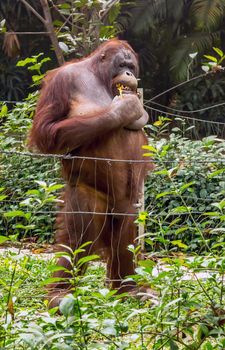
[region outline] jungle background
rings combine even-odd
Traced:
[[[0,349],[102,349],[106,350],[123,349],[171,349],[208,350],[225,348],[225,313],[224,276],[225,189],[224,120],[225,0],[57,0],[0,0],[0,248],[0,302]],[[77,261],[76,256],[85,246],[67,256],[72,262],[71,282],[73,286],[71,293],[60,305],[60,316],[57,309],[49,311],[44,297],[46,284],[53,282],[51,275],[57,268],[54,257],[50,254],[54,236],[54,224],[61,191],[64,185],[60,172],[60,157],[46,157],[28,152],[27,137],[34,113],[41,82],[46,72],[73,58],[79,58],[89,53],[103,41],[114,36],[127,40],[139,55],[140,67],[140,85],[144,90],[144,106],[148,110],[150,118],[145,130],[149,138],[149,145],[144,148],[146,160],[155,164],[155,169],[148,177],[145,186],[145,208],[137,214],[136,223],[142,227],[142,237],[147,253],[140,258],[141,245],[129,246],[137,265],[136,275],[128,277],[141,286],[148,286],[150,294],[140,293],[139,298],[129,295],[120,297],[105,284],[105,267],[92,256]],[[79,271],[88,260],[93,261],[84,276],[79,275]]]

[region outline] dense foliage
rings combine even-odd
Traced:
[[[92,264],[84,276],[79,276],[78,269],[84,261],[80,261],[74,268],[71,276],[74,289],[60,304],[61,316],[57,315],[55,310],[47,311],[46,306],[43,302],[44,289],[43,285],[49,282],[45,279],[54,268],[53,262],[44,260],[34,256],[20,254],[16,251],[4,253],[0,260],[0,280],[2,296],[0,300],[0,348],[5,349],[13,349],[54,350],[58,349],[97,350],[136,349],[141,350],[148,349],[157,350],[161,349],[178,350],[222,350],[225,346],[224,319],[224,258],[199,258],[189,259],[182,256],[175,258],[164,258],[159,265],[153,260],[140,261],[135,278],[140,285],[145,284],[151,288],[147,300],[145,294],[139,293],[142,300],[129,296],[123,298],[116,295],[114,291],[104,286],[104,268],[98,264]]]
[[[150,139],[150,146],[145,147],[151,153],[146,153],[146,156],[150,155],[155,160],[155,169],[153,173],[149,175],[146,185],[146,204],[148,209],[147,228],[148,243],[154,251],[168,250],[175,251],[182,249],[188,252],[193,252],[195,251],[199,253],[223,251],[224,247],[224,238],[223,233],[225,228],[224,223],[224,192],[225,194],[224,167],[225,160],[224,153],[224,140],[219,139],[215,136],[206,137],[201,140],[193,141],[184,136],[193,128],[186,128],[184,120],[177,120],[179,127],[174,127],[167,138],[162,136],[169,126],[168,121],[162,117],[151,127],[153,129],[152,134],[153,138]]]
[[[224,51],[224,15],[225,7],[224,0],[165,0],[157,1],[153,0],[117,1],[75,0],[71,1],[56,0],[48,2],[50,9],[54,31],[57,35],[59,46],[63,53],[65,60],[87,54],[103,40],[115,36],[128,40],[140,56],[141,74],[141,84],[145,89],[145,97],[151,97],[157,93],[165,90],[176,82],[188,80],[190,76],[198,74],[201,70],[201,64],[204,63],[203,55],[209,53],[214,46],[219,47]],[[46,32],[46,28],[33,12],[21,1],[7,0],[0,3],[0,100],[20,100],[26,96],[31,78],[22,67],[15,68],[15,61],[34,55],[41,51],[53,59],[46,64],[46,70],[57,66],[56,57],[52,49],[48,35],[18,34],[18,32]],[[204,81],[199,80],[186,86],[185,89],[180,89],[164,95],[155,102],[159,102],[166,106],[191,111],[223,101],[224,77],[222,73],[216,80],[211,77]],[[202,116],[206,119],[221,120],[223,113],[223,107],[216,110],[203,112]],[[39,15],[43,14],[40,0],[36,1],[30,0],[28,2]],[[201,136],[212,134],[212,128],[208,127]],[[190,55],[198,53],[194,60]],[[197,118],[202,115],[196,114]]]
[[[169,120],[160,116],[158,121],[150,129],[150,141],[149,152],[155,163],[155,170],[148,176],[145,193],[146,199],[147,217],[146,221],[149,249],[155,251],[175,251],[184,250],[190,252],[218,252],[224,249],[223,233],[225,229],[224,220],[224,203],[225,183],[223,178],[224,174],[224,141],[213,136],[194,141],[186,137],[192,131],[194,127],[187,127],[183,119],[176,119],[177,126],[171,129]],[[37,237],[34,239],[40,241],[52,240],[54,228],[54,218],[57,207],[57,202],[60,197],[59,191],[63,186],[59,170],[60,162],[57,158],[35,157],[28,154],[17,154],[16,152],[27,151],[24,135],[28,134],[37,95],[33,94],[22,104],[18,104],[12,111],[8,112],[6,107],[2,106],[2,124],[1,143],[2,149],[0,174],[1,178],[1,236]]]
[[[149,146],[145,147],[146,161],[154,161],[155,169],[148,177],[145,186],[146,211],[139,213],[136,221],[145,227],[144,239],[148,252],[145,261],[139,258],[140,247],[129,246],[137,263],[136,276],[129,276],[141,287],[148,287],[147,292],[140,289],[137,297],[130,295],[120,297],[105,284],[105,266],[93,261],[83,277],[78,272],[85,263],[98,258],[94,256],[77,259],[78,250],[65,257],[72,262],[71,282],[73,286],[70,295],[63,300],[59,307],[61,315],[54,309],[48,312],[44,286],[54,281],[49,276],[56,270],[55,261],[42,256],[42,248],[33,248],[33,256],[21,248],[29,241],[41,243],[53,241],[55,216],[63,187],[59,169],[61,161],[57,158],[34,156],[27,152],[27,137],[36,104],[37,92],[32,92],[23,103],[2,103],[0,111],[1,141],[0,170],[0,244],[14,242],[18,248],[0,252],[0,349],[55,349],[151,350],[221,350],[225,348],[224,309],[224,275],[225,271],[224,248],[225,216],[224,141],[215,136],[199,137],[203,135],[216,135],[222,124],[213,124],[214,128],[200,122],[186,124],[183,118],[170,120],[155,113],[154,117],[155,123],[146,129],[149,136]],[[128,39],[141,56],[142,84],[149,96],[167,89],[176,81],[189,80],[193,74],[198,74],[205,62],[201,55],[212,50],[211,59],[218,53],[220,60],[224,55],[224,0],[204,0],[118,1],[58,0],[50,2],[55,31],[66,58],[82,55],[103,39],[120,33],[120,37]],[[0,100],[21,100],[29,91],[35,91],[46,70],[57,65],[47,36],[18,36],[14,33],[7,36],[3,32],[46,30],[38,20],[20,1],[8,0],[0,3],[1,50],[0,55]],[[223,101],[224,77],[222,68],[219,73],[189,83],[156,101],[175,109],[191,111]],[[223,122],[224,107],[216,110],[200,111],[197,117]],[[35,10],[42,13],[39,1],[28,0]],[[41,50],[51,57],[51,61],[38,54]],[[114,23],[120,11],[121,15],[118,26]],[[108,11],[106,3],[116,3]],[[23,66],[28,66],[29,75]],[[221,47],[223,51],[213,48]]]

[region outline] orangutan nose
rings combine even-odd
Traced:
[[[128,76],[133,76],[133,75],[130,71],[126,71],[125,74]]]

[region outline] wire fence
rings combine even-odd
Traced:
[[[224,169],[225,160],[224,145],[215,147],[205,144],[198,145],[194,140],[208,133],[224,138],[225,132],[225,123],[221,121],[207,120],[196,117],[199,113],[223,107],[225,103],[220,103],[191,111],[178,109],[155,102],[156,99],[188,82],[184,82],[144,102],[152,124],[161,116],[172,119],[171,127],[162,136],[170,146],[176,148],[175,152],[164,157],[145,158],[140,160],[93,157],[86,157],[68,154],[52,154],[32,153],[13,146],[6,149],[0,149],[0,236],[19,236],[21,243],[15,254],[20,255],[27,242],[39,240],[52,242],[55,229],[56,217],[70,220],[66,231],[80,231],[77,245],[90,240],[94,246],[109,228],[106,223],[110,222],[111,237],[118,230],[117,253],[120,247],[126,220],[132,221],[139,219],[142,229],[139,233],[142,242],[146,239],[148,254],[154,260],[159,256],[173,259],[174,255],[188,251],[197,254],[210,255],[205,258],[219,261],[218,246],[224,254],[224,243],[223,234],[225,230],[224,211],[224,196],[225,192]],[[206,322],[204,316],[198,314],[197,306],[187,306],[180,296],[186,293],[187,280],[191,280],[189,302],[194,298],[198,285],[200,289],[199,298],[207,301],[200,306],[219,320],[224,316],[215,312],[224,308],[223,270],[219,264],[214,266],[192,265],[191,260],[187,262],[188,270],[185,266],[157,264],[148,281],[149,286],[154,281],[160,291],[160,295],[156,296],[149,290],[149,295],[155,308],[147,309],[149,315],[153,314],[153,319],[146,317],[146,311],[139,302],[138,322],[135,320],[138,329],[128,332],[122,331],[116,336],[99,334],[103,344],[119,348],[118,341],[124,341],[135,336],[140,337],[141,349],[147,349],[150,343],[157,344],[156,349],[162,349],[169,343],[171,349],[176,349],[173,342],[177,341],[180,346],[191,350],[189,342],[191,335],[186,336],[185,332],[193,322],[193,333],[199,322]],[[57,185],[66,185],[60,174],[61,161],[67,161],[74,165],[79,163],[78,176],[72,185],[74,192],[78,189],[80,179],[91,176],[93,188],[88,188],[87,193],[80,193],[77,199],[67,197],[66,203],[62,192],[68,192],[67,187],[57,188]],[[148,176],[145,187],[145,207],[139,192],[140,203],[134,200],[138,197],[133,193],[136,182],[140,183],[140,173],[136,171],[137,167],[147,166],[154,164],[155,168]],[[187,144],[168,140],[173,128],[184,123],[195,128],[187,135],[194,146],[191,150]],[[11,296],[14,292],[13,287],[16,279],[18,262],[11,276],[6,309],[3,313],[14,315],[10,310]],[[129,183],[114,178],[114,168],[126,167],[129,174]],[[100,181],[106,186],[102,189],[106,195],[103,206],[99,208],[97,193],[103,191],[99,186]],[[129,185],[125,207],[120,206],[120,191]],[[15,32],[19,35],[48,35],[48,32]],[[79,205],[84,199],[85,194],[93,203],[92,208],[88,202],[84,209]],[[165,304],[170,316],[164,319],[165,294],[163,288],[167,291],[168,305]],[[24,105],[24,101],[15,101],[3,100],[2,104]],[[156,280],[161,273],[165,274],[168,269],[166,284]],[[97,218],[101,219],[94,235],[92,223]],[[109,273],[105,281],[109,284],[122,279],[112,278]],[[183,304],[188,311],[185,322],[181,320],[184,313]],[[207,76],[203,74],[191,79],[188,83]],[[167,327],[173,316],[177,320],[171,327]],[[42,288],[36,298],[42,299],[44,295]],[[79,345],[79,349],[86,349],[85,341]],[[157,324],[156,319],[162,319],[162,328]],[[87,163],[91,168],[91,175],[86,170]],[[112,250],[112,240],[108,238],[108,245]],[[72,244],[73,238],[67,235],[68,241]],[[101,275],[98,283],[104,287]],[[120,268],[121,261],[117,256],[117,264]],[[157,315],[157,305],[162,305],[160,310]],[[146,215],[145,219],[140,218],[144,211]],[[32,293],[25,298],[34,298]],[[212,300],[214,297],[216,306],[211,308],[214,304]],[[213,274],[219,274],[216,278],[212,278]],[[151,330],[152,322],[156,330]],[[169,283],[173,288],[168,291]],[[115,180],[120,183],[115,187]],[[74,171],[71,167],[71,178]],[[206,275],[199,274],[204,270]],[[103,170],[104,178],[100,178]],[[194,311],[197,316],[192,318]]]
[[[29,268],[36,256],[42,256],[43,263],[39,263],[44,274],[49,274],[46,268],[49,264],[48,259],[34,242],[38,239],[52,242],[56,218],[70,218],[68,229],[76,234],[80,230],[78,245],[86,241],[92,241],[91,246],[95,245],[108,230],[112,236],[118,233],[117,249],[118,253],[126,227],[127,220],[132,222],[143,215],[142,209],[147,214],[146,222],[142,222],[143,231],[139,232],[140,240],[146,239],[148,254],[143,264],[148,264],[141,284],[152,286],[137,292],[141,298],[139,302],[130,295],[129,316],[125,305],[117,298],[100,299],[99,290],[106,294],[105,282],[108,286],[121,282],[120,269],[116,277],[105,273],[105,266],[92,264],[86,275],[79,277],[75,293],[76,307],[80,307],[80,314],[74,331],[74,325],[70,324],[70,333],[57,327],[53,332],[66,343],[71,338],[76,349],[97,348],[117,349],[126,345],[131,349],[133,342],[138,349],[153,349],[154,344],[160,343],[161,349],[168,342],[181,345],[185,349],[190,347],[195,338],[189,331],[197,329],[200,321],[210,327],[205,312],[212,318],[219,320],[213,329],[220,330],[223,319],[224,291],[223,279],[224,273],[224,266],[218,254],[218,244],[223,254],[223,233],[225,229],[223,216],[223,201],[225,190],[224,171],[225,156],[223,142],[213,141],[211,145],[198,140],[188,139],[178,133],[176,142],[167,133],[161,137],[171,148],[171,152],[162,156],[162,148],[158,150],[159,154],[152,159],[148,157],[141,160],[92,157],[86,157],[69,154],[52,154],[32,153],[21,149],[21,141],[13,146],[0,150],[0,235],[18,235],[20,239],[19,247],[6,249],[2,260],[8,275],[0,277],[0,281],[4,282],[2,293],[6,300],[2,315],[8,320],[10,316],[15,318],[15,328],[19,327],[16,322],[19,316],[16,311],[12,311],[11,305],[23,305],[22,296],[26,292],[26,303],[30,305],[34,302],[42,307],[46,293],[40,285],[33,291],[34,280],[29,279],[32,273]],[[78,191],[80,179],[91,177],[93,188],[88,187],[87,193],[82,193],[77,199],[63,196],[61,192],[69,193],[60,174],[61,161],[72,164],[70,180],[73,174],[73,166],[78,169],[76,178],[72,186],[74,192]],[[142,179],[137,168],[154,164],[155,167],[146,180],[145,191],[145,207],[134,201],[134,184]],[[130,183],[123,182],[123,178],[118,181],[119,187],[115,187],[114,170],[127,168]],[[103,323],[88,326],[93,317],[101,319],[105,311],[111,322],[112,335]],[[28,330],[24,327],[17,332],[25,335],[31,342],[35,317],[30,316]],[[100,184],[105,184],[105,203],[103,207],[97,203]],[[45,335],[49,320],[40,316],[38,330]],[[6,344],[10,340],[19,350],[18,343],[13,343],[15,336],[8,329],[2,338]],[[120,207],[120,192],[129,185],[125,207]],[[156,140],[151,139],[150,144],[157,148],[161,141],[160,135]],[[162,116],[162,112],[149,107],[155,118]],[[188,246],[197,257],[184,256]],[[66,282],[57,282],[58,292],[65,291],[62,287]],[[117,266],[128,264],[128,260],[122,261],[117,257]],[[99,224],[94,235],[92,223],[95,219]],[[193,309],[196,295],[200,306]],[[86,208],[80,205],[87,194]],[[55,286],[48,287],[48,292],[55,293]],[[47,278],[38,270],[40,280]],[[133,287],[132,281],[128,280],[125,286]],[[203,334],[200,342],[207,341],[207,337]],[[108,245],[112,250],[112,240],[108,239]],[[36,270],[38,265],[36,261],[31,269]],[[139,265],[138,276],[143,276]],[[83,336],[87,337],[86,342],[81,341]],[[185,188],[191,182],[196,183]],[[214,342],[220,342],[220,336]],[[184,123],[183,118],[177,123]],[[134,239],[135,246],[139,240]],[[110,222],[110,230],[106,222]],[[126,311],[121,313],[123,306]],[[37,336],[34,330],[35,342]],[[71,247],[75,243],[70,241]],[[91,201],[95,204],[90,206]]]

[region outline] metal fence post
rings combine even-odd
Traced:
[[[139,223],[138,228],[138,243],[141,247],[141,255],[143,255],[145,250],[145,246],[144,235],[145,229],[144,225],[143,225]],[[145,206],[144,191],[144,180],[141,186],[141,189],[138,206],[138,212],[139,214],[145,210]],[[140,99],[143,105],[143,88],[138,88],[138,94],[140,95]]]

